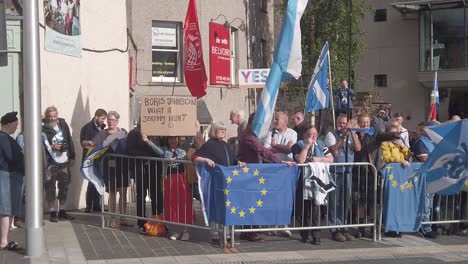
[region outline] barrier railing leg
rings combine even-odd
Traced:
[[[231,248],[234,248],[235,246],[235,227],[234,225],[230,227],[232,228],[231,231]]]
[[[227,242],[228,228],[227,226],[223,226],[223,245],[226,249],[227,245],[228,247]]]
[[[105,228],[105,223],[104,208],[104,195],[105,194],[101,195],[101,228]]]

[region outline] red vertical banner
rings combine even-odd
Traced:
[[[201,38],[199,28],[196,5],[196,0],[189,0],[189,3],[184,26],[185,40],[184,67],[184,72],[186,84],[192,95],[198,98],[200,98],[206,95],[207,79],[203,58]]]
[[[210,60],[210,84],[215,85],[223,85],[228,86],[231,84],[230,69],[230,36],[229,29],[224,27],[224,25],[218,24],[210,21],[209,26],[209,30]]]

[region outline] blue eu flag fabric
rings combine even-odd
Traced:
[[[412,163],[410,167],[404,168],[398,163],[388,163],[381,171],[385,181],[384,188],[384,203],[383,201],[385,231],[410,232],[417,232],[421,225],[425,202],[426,184],[425,177],[419,176],[410,177],[419,169],[422,163]]]
[[[200,164],[196,167],[199,179],[199,186],[202,197],[202,204],[206,225],[213,221],[219,224],[228,225],[285,225],[290,224],[293,205],[293,201],[298,175],[298,167],[296,166],[290,168],[285,164],[248,164],[243,168],[236,166],[224,167],[226,166],[217,165],[212,169],[205,164]]]

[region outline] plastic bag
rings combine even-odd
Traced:
[[[167,228],[166,228],[165,224],[157,222],[151,221],[149,221],[144,224],[144,225],[146,232],[147,235],[156,236],[166,236],[167,232]],[[163,219],[161,215],[155,215],[151,218],[158,220],[162,220]]]

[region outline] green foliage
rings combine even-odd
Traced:
[[[338,86],[341,79],[348,79],[349,41],[349,0],[310,0],[302,18],[301,28],[302,28],[303,75],[308,83],[313,71],[320,52],[325,42],[328,41],[330,46],[330,51],[332,72],[332,76],[334,87]],[[371,6],[364,0],[352,0],[352,49],[351,68],[353,70],[360,56],[365,50],[365,34],[361,27],[364,15],[372,10]]]
[[[328,40],[330,48],[332,76],[334,87],[338,86],[341,79],[348,79],[349,41],[349,0],[309,0],[308,4],[301,20],[302,40],[303,69],[302,80],[303,83],[309,83],[317,60],[324,44]],[[352,0],[352,48],[351,69],[353,69],[362,53],[365,51],[365,33],[362,29],[362,21],[365,14],[371,12],[374,8],[365,0]],[[286,4],[282,4],[275,7],[280,14],[284,14],[286,9]],[[293,85],[298,85],[298,83],[293,81]]]

